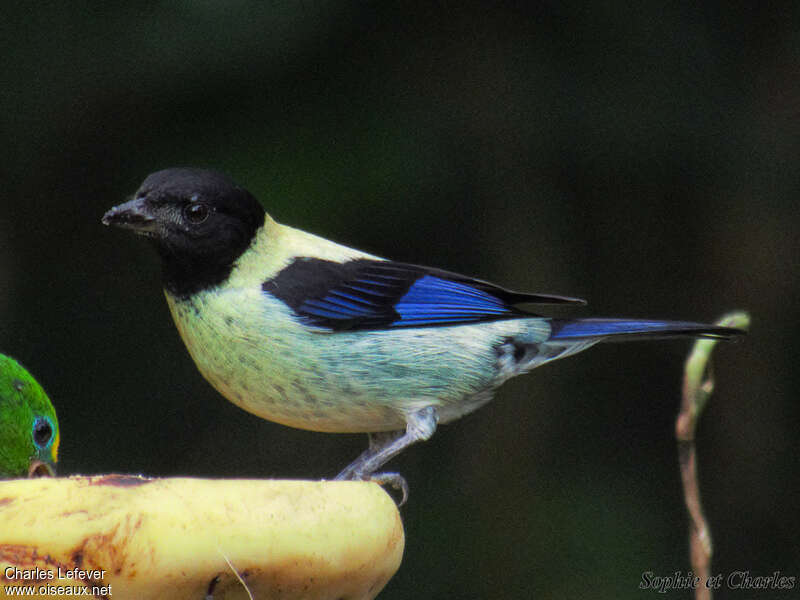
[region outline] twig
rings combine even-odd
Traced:
[[[676,421],[676,433],[679,462],[686,506],[690,517],[689,533],[690,561],[695,576],[699,578],[699,584],[695,589],[695,600],[711,600],[712,595],[711,588],[706,585],[711,575],[711,559],[713,552],[711,533],[703,512],[698,482],[695,434],[698,421],[714,387],[713,375],[709,365],[710,355],[718,340],[714,339],[702,339],[696,341],[685,366],[681,410]],[[722,318],[716,325],[746,329],[749,324],[749,316],[742,312],[735,312]]]

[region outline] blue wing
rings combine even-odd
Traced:
[[[402,327],[421,327],[473,323],[490,320],[526,317],[533,315],[514,306],[523,303],[584,303],[573,298],[512,292],[486,282],[450,272],[402,263],[365,259],[360,259],[341,263],[313,258],[298,258],[273,278],[263,283],[262,289],[283,301],[309,324],[334,330],[379,329]]]

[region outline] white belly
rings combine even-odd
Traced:
[[[260,289],[244,288],[222,292],[213,290],[184,301],[166,296],[178,330],[201,373],[227,400],[260,417],[297,428],[335,432],[360,432],[404,429],[406,414],[427,405],[436,406],[442,423],[456,419],[490,400],[494,389],[505,379],[499,371],[497,349],[502,340],[531,330],[530,320],[510,320],[474,325],[334,333],[318,332],[301,325],[283,303],[262,293]]]

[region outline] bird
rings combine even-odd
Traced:
[[[58,421],[54,407],[42,387],[30,373],[16,360],[0,353],[0,479],[47,476],[55,476],[60,438]]]
[[[736,329],[686,321],[602,318],[547,318],[526,307],[550,304],[586,304],[581,299],[564,296],[515,292],[479,279],[439,269],[385,259],[276,222],[251,193],[221,172],[185,167],[161,170],[148,175],[131,199],[105,212],[101,223],[133,231],[151,241],[160,258],[165,298],[178,331],[200,373],[224,398],[259,417],[291,427],[324,432],[368,433],[369,447],[335,477],[344,480],[373,479],[394,484],[407,496],[407,483],[397,472],[377,473],[385,463],[412,444],[429,439],[440,424],[450,423],[488,403],[504,381],[551,361],[580,352],[601,341],[674,337],[730,338],[743,332]]]

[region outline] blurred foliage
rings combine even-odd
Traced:
[[[35,371],[57,406],[62,426],[62,473],[122,472],[223,477],[330,477],[363,449],[363,436],[337,436],[293,430],[256,419],[222,400],[198,375],[173,327],[160,291],[155,256],[144,243],[100,226],[102,212],[133,192],[147,173],[167,166],[196,165],[225,170],[257,195],[277,220],[389,257],[473,274],[512,288],[587,297],[593,315],[714,319],[731,308],[749,309],[754,322],[747,340],[718,348],[715,394],[699,429],[700,477],[716,547],[713,573],[742,569],[800,577],[800,472],[798,336],[800,145],[800,11],[797,4],[530,3],[360,2],[205,2],[22,3],[5,6],[0,24],[0,134],[3,140],[0,228],[0,346]],[[686,342],[606,345],[508,383],[493,404],[449,427],[392,463],[411,483],[405,563],[381,598],[638,597],[642,571],[665,575],[688,569],[686,527],[673,433]]]

